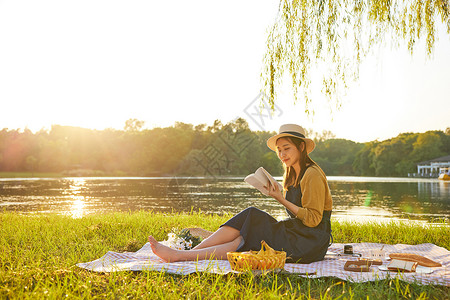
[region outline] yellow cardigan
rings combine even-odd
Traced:
[[[325,174],[319,166],[313,165],[307,169],[300,183],[302,195],[302,207],[300,207],[297,213],[297,218],[301,220],[303,224],[309,227],[316,227],[322,220],[323,211],[332,211],[332,198]]]

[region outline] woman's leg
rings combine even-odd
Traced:
[[[218,245],[206,248],[195,250],[176,250],[161,244],[155,239],[151,236],[149,236],[149,241],[152,249],[155,254],[162,259],[167,262],[186,261],[191,261],[209,259],[226,259],[227,257],[226,253],[231,251],[235,251],[239,245],[242,240],[242,236],[239,236],[235,239],[233,241]]]
[[[258,209],[254,207],[249,207],[239,213],[229,220],[224,224],[215,232],[209,237],[192,249],[196,250],[223,244],[234,240],[240,236],[240,230],[235,228],[244,228],[250,224],[258,224],[267,222],[267,220],[270,222],[277,222],[277,220],[272,217],[265,212]]]
[[[191,250],[195,250],[202,249],[218,245],[224,244],[230,242],[234,240],[240,236],[240,234],[239,230],[229,226],[222,226],[210,236],[204,240],[198,245]]]

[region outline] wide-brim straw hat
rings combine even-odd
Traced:
[[[271,137],[267,140],[267,145],[271,150],[276,151],[276,143],[279,138],[286,137],[291,137],[298,138],[304,140],[306,145],[306,149],[308,154],[314,150],[315,146],[315,142],[311,139],[305,137],[305,132],[304,128],[298,125],[294,124],[285,124],[280,127],[279,132],[279,133]]]
[[[192,236],[200,237],[203,239],[205,239],[209,237],[213,232],[206,230],[202,228],[196,227],[192,227],[190,228],[185,228],[185,230],[188,230]]]

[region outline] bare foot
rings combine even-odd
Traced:
[[[152,250],[155,254],[166,262],[173,262],[181,260],[179,258],[178,251],[162,244],[157,241],[156,240],[153,236],[149,236],[148,239],[150,243]]]

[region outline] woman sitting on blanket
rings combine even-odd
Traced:
[[[236,215],[225,223],[215,232],[191,250],[176,250],[168,247],[156,241],[154,237],[149,236],[149,242],[154,253],[166,262],[200,260],[213,258],[218,259],[227,259],[227,252],[232,251],[240,252],[261,249],[261,240],[266,241],[269,246],[278,251],[285,251],[290,262],[309,263],[323,259],[330,244],[331,232],[330,218],[332,207],[332,199],[325,174],[317,164],[309,158],[309,154],[315,147],[314,141],[305,137],[305,132],[302,127],[294,124],[285,124],[280,127],[279,134],[271,137],[267,140],[268,147],[276,152],[284,167],[283,192],[278,186],[270,187],[269,194],[285,207],[290,217],[282,221],[278,221],[267,213],[253,207],[248,208]]]

